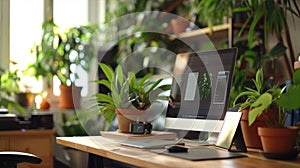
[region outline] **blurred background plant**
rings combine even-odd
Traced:
[[[14,100],[14,94],[18,92],[19,92],[20,88],[19,87],[19,83],[20,79],[18,75],[17,76],[18,71],[11,71],[0,68],[0,108],[7,108],[10,113],[14,112],[14,110],[22,114],[25,113],[25,109],[19,104]]]

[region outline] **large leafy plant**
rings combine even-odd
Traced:
[[[78,66],[87,71],[90,69],[90,63],[93,57],[93,48],[91,44],[92,37],[97,27],[92,25],[85,25],[76,27],[72,27],[62,32],[52,19],[51,21],[44,22],[42,27],[43,29],[43,34],[41,39],[40,44],[34,45],[32,52],[36,58],[36,62],[30,65],[29,66],[29,71],[33,72],[33,75],[39,78],[39,77],[48,78],[49,82],[51,81],[54,76],[58,77],[62,84],[66,84],[70,85],[79,77],[74,67],[78,67]]]
[[[152,103],[161,101],[162,100],[166,100],[169,98],[166,96],[161,96],[161,93],[170,90],[170,85],[159,85],[163,79],[159,79],[154,81],[149,79],[153,75],[149,73],[140,79],[137,79],[135,73],[131,72],[124,74],[121,65],[117,66],[115,71],[109,66],[103,63],[98,64],[104,73],[106,77],[106,79],[97,80],[96,83],[101,84],[107,87],[111,92],[107,94],[101,93],[94,94],[97,102],[98,102],[99,111],[104,117],[109,124],[112,122],[115,116],[115,110],[118,108],[127,108],[134,109],[145,110],[150,107]]]

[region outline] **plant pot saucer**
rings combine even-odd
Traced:
[[[299,150],[296,149],[288,153],[272,153],[262,152],[263,156],[268,159],[284,160],[292,160],[296,159],[299,153]]]

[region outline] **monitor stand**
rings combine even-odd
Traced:
[[[195,146],[214,145],[216,143],[218,136],[219,133],[215,132],[211,133],[212,132],[201,132],[199,133],[198,134],[198,138],[192,139],[186,139],[182,140],[188,145]]]

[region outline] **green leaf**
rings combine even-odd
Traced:
[[[237,102],[241,97],[246,96],[249,98],[251,96],[257,97],[260,95],[258,93],[250,91],[243,91],[245,92],[240,92],[242,93],[238,94],[233,103],[234,107],[235,106],[241,105],[240,103],[238,104]],[[241,106],[245,107],[245,105],[244,103],[241,104],[244,104],[244,105]]]
[[[297,69],[296,69],[293,75],[293,78],[292,78],[294,86],[295,85],[300,85],[300,68],[299,68]]]
[[[111,90],[112,90],[112,85],[108,80],[104,79],[96,81],[96,83],[101,84],[102,84]]]
[[[124,76],[123,71],[121,66],[118,66],[117,68],[116,77],[120,85],[123,85],[124,80]]]
[[[98,64],[100,65],[100,67],[104,73],[108,80],[108,81],[112,83],[112,82],[114,78],[114,73],[113,69],[109,66],[103,63]]]
[[[153,91],[154,88],[158,86],[156,85],[160,85],[158,84],[164,79],[160,79],[156,81],[157,82],[152,83],[152,85],[146,93],[147,94],[148,94],[152,91]]]
[[[260,116],[263,112],[265,110],[272,104],[272,95],[268,93],[265,93],[261,95],[250,107],[249,116],[248,114],[249,122],[249,126],[251,126],[258,116]]]
[[[261,69],[258,69],[256,73],[256,77],[254,82],[257,90],[260,94],[261,93],[263,88],[262,89],[263,85],[262,87],[263,83],[263,78],[264,80],[263,73],[264,75],[263,70],[263,68],[259,68]]]
[[[153,74],[150,73],[146,74],[143,78],[139,80],[137,85],[138,87],[142,86],[145,82],[145,81],[149,79],[152,75]]]
[[[128,79],[130,88],[133,88],[135,86],[136,82],[136,78],[134,73],[132,72],[128,72]]]
[[[98,101],[107,103],[114,104],[114,103],[111,96],[106,94],[100,93],[98,93],[95,95]]]
[[[240,7],[232,9],[233,14],[234,13],[238,13],[250,11],[250,8],[248,7]]]
[[[287,93],[282,94],[276,102],[277,105],[285,109],[291,110],[298,109],[300,106],[300,100],[299,96],[300,94],[300,85],[291,85],[288,90]]]
[[[286,49],[287,49],[282,43],[278,43],[262,58],[267,59],[275,59],[281,57],[283,55],[284,55]]]
[[[253,48],[253,44],[254,40],[253,41],[255,34],[255,29],[257,25],[257,24],[261,18],[263,16],[264,12],[265,11],[263,6],[260,7],[262,8],[256,9],[258,10],[254,13],[253,20],[250,26],[249,31],[248,37],[249,43],[249,47],[252,48]]]

